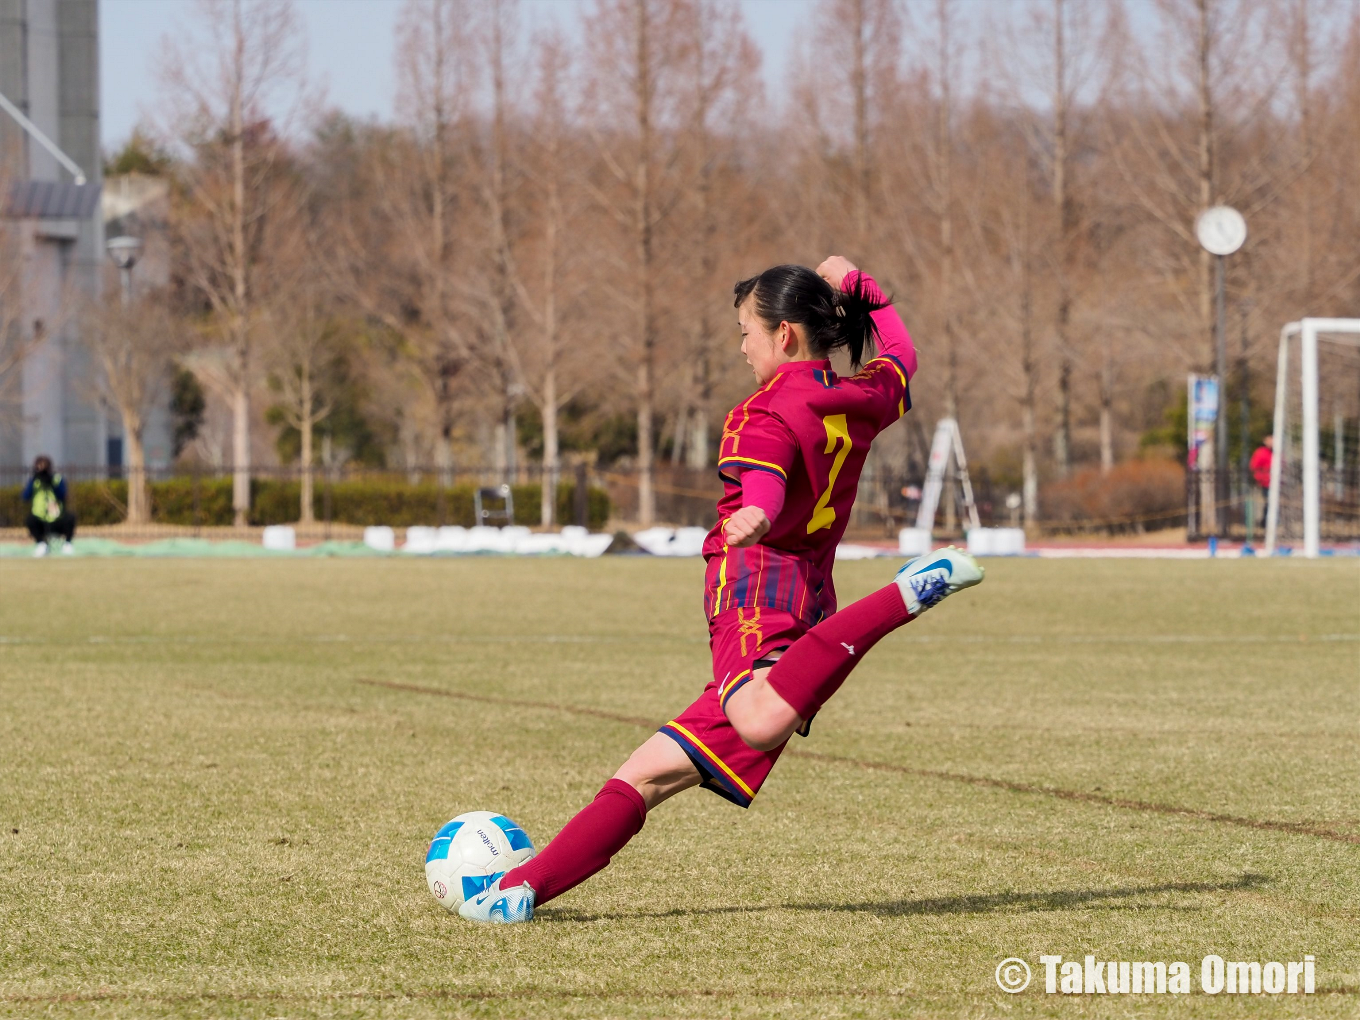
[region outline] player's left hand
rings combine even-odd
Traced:
[[[844,278],[850,273],[857,270],[856,266],[843,256],[833,255],[824,260],[817,268],[817,273],[837,290],[842,290]]]
[[[739,509],[724,523],[724,536],[728,546],[745,547],[756,543],[771,529],[771,523],[762,508],[752,506]]]

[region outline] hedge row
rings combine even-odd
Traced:
[[[462,485],[444,489],[436,485],[368,480],[339,482],[330,486],[330,519],[339,524],[404,526],[444,524],[470,526],[474,524],[474,486]],[[151,483],[152,518],[156,523],[209,526],[233,524],[231,478],[177,478]],[[82,525],[116,524],[124,520],[127,486],[124,480],[70,482],[68,503]],[[252,525],[291,524],[299,518],[300,482],[253,479],[250,521]],[[537,525],[540,520],[540,484],[513,485],[513,498],[516,524]],[[0,488],[0,526],[16,527],[22,525],[28,509],[21,499],[21,486]],[[594,530],[602,529],[610,515],[610,501],[604,489],[589,488],[587,525]],[[575,484],[560,484],[557,491],[556,518],[559,523],[575,523]],[[314,495],[314,511],[318,520],[325,518],[324,488],[318,483]]]
[[[1133,531],[1172,526],[1183,522],[1186,505],[1186,482],[1184,469],[1173,461],[1149,460],[1126,461],[1104,474],[1097,469],[1087,469],[1045,486],[1041,494],[1041,518],[1049,525],[1076,527],[1100,527],[1114,531]]]

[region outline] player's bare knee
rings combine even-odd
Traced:
[[[740,691],[728,702],[727,715],[733,727],[744,742],[754,750],[767,751],[779,746],[786,737],[787,721],[768,711],[768,699],[760,697],[761,691],[753,688],[748,695],[745,691]]]
[[[777,748],[787,739],[782,730],[774,730],[767,724],[754,729],[749,736],[738,729],[738,731],[744,741],[753,749],[759,751],[768,751]]]

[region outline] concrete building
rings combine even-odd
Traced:
[[[107,274],[104,219],[100,208],[101,177],[98,21],[98,0],[0,0],[0,92],[77,166],[85,178],[84,184],[11,115],[0,109],[0,165],[6,172],[8,194],[0,197],[25,266],[19,312],[10,337],[1,339],[26,351],[22,364],[0,382],[0,465],[7,476],[45,452],[69,475],[101,474],[121,466],[121,424],[100,398],[97,373],[81,337],[80,300],[98,296]]]

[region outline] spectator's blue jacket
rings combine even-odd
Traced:
[[[60,474],[54,476],[53,490],[59,501],[65,504],[67,493],[66,481]],[[21,500],[28,502],[32,501],[36,477],[30,477],[22,492]]]

